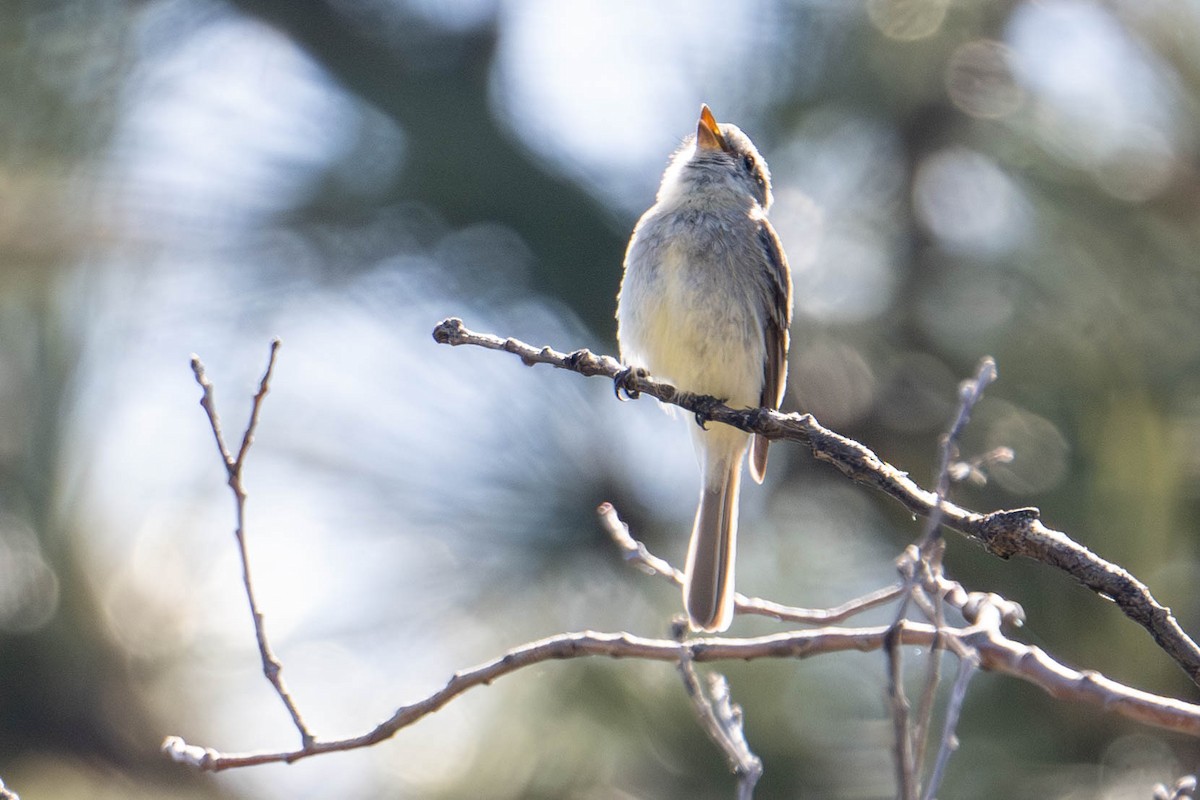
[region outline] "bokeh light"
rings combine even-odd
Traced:
[[[231,750],[294,746],[287,714],[262,678],[235,551],[233,506],[188,360],[196,352],[207,366],[228,436],[240,434],[273,336],[285,342],[246,470],[249,545],[267,625],[297,698],[322,736],[356,735],[462,670],[524,641],[575,628],[662,635],[679,607],[678,589],[629,569],[594,522],[595,505],[609,499],[656,554],[681,562],[698,488],[687,414],[670,415],[648,400],[617,404],[610,383],[523,365],[505,354],[436,345],[429,332],[442,317],[539,345],[614,353],[615,300],[624,243],[703,101],[752,136],[772,168],[775,224],[790,259],[796,294],[787,406],[809,412],[926,483],[960,381],[987,354],[1001,373],[967,429],[960,456],[988,481],[952,487],[954,500],[979,511],[1038,504],[1046,519],[1149,582],[1189,630],[1200,630],[1195,584],[1200,492],[1200,195],[1197,191],[1200,14],[1195,3],[1063,0],[764,0],[756,3],[510,0],[381,0],[303,4],[272,0],[63,0],[0,10],[0,467],[0,779],[28,798],[728,797],[732,784],[723,762],[694,722],[670,664],[550,663],[466,696],[377,749],[210,777],[168,766],[156,748],[166,733]],[[981,674],[971,687],[945,797],[1143,797],[1197,763],[1195,743],[1053,701],[1010,681]],[[833,604],[895,580],[894,558],[922,527],[896,507],[780,444],[764,486],[744,486],[738,582],[744,592],[802,605]],[[759,797],[892,797],[885,668],[875,653],[790,663],[729,665],[730,680],[766,769]],[[1110,606],[1042,567],[998,561],[950,535],[946,562],[971,590],[998,591],[1026,606],[1029,642],[1140,687],[1194,699],[1195,688]],[[739,620],[733,632],[777,632],[767,620]]]

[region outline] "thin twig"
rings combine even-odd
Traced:
[[[762,774],[763,768],[761,760],[751,751],[745,738],[741,709],[732,703],[727,681],[719,673],[710,675],[710,693],[705,692],[694,666],[691,649],[684,648],[678,666],[686,691],[704,730],[725,755],[730,767],[738,779],[738,800],[749,800],[753,797],[754,789]]]
[[[829,463],[851,479],[883,492],[900,502],[910,512],[924,517],[940,506],[942,525],[962,533],[1001,558],[1025,557],[1061,570],[1106,599],[1111,599],[1129,618],[1146,629],[1162,649],[1200,686],[1200,648],[1182,629],[1169,609],[1157,602],[1146,586],[1125,569],[1101,558],[1063,533],[1043,525],[1037,508],[1003,510],[985,514],[973,512],[948,501],[938,504],[936,494],[922,489],[903,472],[885,462],[865,446],[819,425],[810,414],[784,414],[764,408],[736,410],[702,397],[677,392],[673,386],[636,374],[629,379],[634,389],[707,418],[774,439],[785,439],[807,445],[818,460]],[[618,360],[581,350],[570,354],[468,330],[459,319],[453,318],[441,322],[434,330],[435,341],[452,345],[471,345],[514,353],[527,364],[543,363],[587,375],[615,378],[623,369]]]
[[[888,680],[887,684],[893,731],[893,757],[897,786],[897,796],[903,800],[917,800],[919,763],[915,756],[909,725],[910,704],[904,687],[902,642],[898,635],[907,621],[909,604],[923,605],[924,599],[916,576],[925,564],[924,553],[917,546],[910,546],[895,563],[902,576],[902,594],[886,639],[884,648]],[[934,627],[935,643],[939,641],[938,627]]]
[[[950,756],[958,745],[956,730],[958,721],[965,698],[968,684],[978,667],[978,659],[973,653],[959,657],[958,672],[947,707],[939,750],[923,796],[923,800],[934,800],[944,774],[944,770]]]
[[[977,367],[974,377],[960,383],[957,413],[947,432],[940,437],[938,468],[934,478],[935,484],[936,504],[926,520],[925,530],[918,549],[920,555],[919,564],[911,573],[913,581],[923,577],[922,583],[936,582],[942,575],[942,559],[946,545],[940,534],[943,505],[948,496],[952,467],[959,455],[958,443],[976,405],[982,399],[984,391],[998,376],[993,358],[985,357]],[[913,768],[919,775],[925,757],[938,689],[941,679],[942,657],[937,645],[929,649],[925,679],[912,730]],[[938,631],[945,627],[945,612],[942,592],[932,592],[930,620]],[[940,751],[945,752],[944,740]]]
[[[827,609],[792,607],[756,597],[748,597],[740,593],[735,593],[735,613],[762,616],[793,623],[819,625],[835,624],[865,611],[888,603],[900,596],[904,589],[902,584],[881,588]],[[611,503],[604,502],[596,509],[602,525],[627,560],[648,574],[660,576],[678,586],[682,586],[683,574],[668,562],[650,552],[642,542],[634,538]]]
[[[871,652],[881,650],[892,626],[830,628],[794,631],[749,639],[699,638],[683,642],[639,637],[624,633],[570,632],[522,645],[483,665],[455,673],[443,688],[395,712],[390,718],[361,736],[336,740],[315,740],[297,750],[226,754],[210,748],[188,744],[178,736],[167,737],[162,750],[174,760],[209,772],[270,763],[289,763],[321,754],[370,746],[387,739],[475,687],[484,686],[533,664],[585,657],[633,658],[678,663],[686,647],[696,663],[774,658],[806,658],[832,652]],[[1056,661],[1041,650],[1007,639],[990,624],[941,632],[946,645],[973,648],[979,655],[981,669],[1005,674],[1031,683],[1059,700],[1083,703],[1149,725],[1200,738],[1200,706],[1126,687],[1095,672],[1079,672]],[[894,629],[896,638],[904,645],[931,646],[938,635],[930,624],[906,622]]]
[[[683,582],[683,573],[665,560],[652,554],[644,544],[632,536],[627,525],[621,520],[614,506],[608,502],[603,502],[597,508],[596,512],[604,528],[625,558],[647,574],[660,576],[680,587]]]
[[[253,398],[250,417],[242,436],[241,444],[235,458],[227,446],[214,399],[214,388],[199,357],[193,354],[191,364],[196,380],[203,392],[200,402],[206,413],[227,473],[227,481],[235,499],[236,526],[235,531],[241,565],[242,580],[252,616],[263,672],[284,704],[301,738],[302,747],[310,746],[314,739],[282,677],[282,664],[271,648],[265,629],[264,617],[257,601],[251,572],[245,532],[245,508],[247,496],[242,477],[243,466],[256,432],[263,402],[268,391],[281,341],[276,339],[271,342],[268,362]]]
[[[930,730],[932,726],[938,688],[941,680],[942,658],[941,644],[939,640],[928,650],[925,678],[911,733],[914,768],[919,775],[925,760]],[[935,613],[932,621],[936,630],[942,630],[945,626],[943,607],[940,600],[934,600]]]
[[[917,787],[916,782],[917,766],[914,760],[908,726],[910,707],[903,685],[903,671],[902,632],[905,628],[905,619],[898,619],[888,628],[883,644],[883,649],[886,656],[888,680],[888,696],[890,701],[894,743],[894,762],[897,784],[897,796],[903,800],[916,800]],[[933,627],[934,637],[938,637],[938,631]]]
[[[903,717],[895,720],[896,735],[907,737],[907,751],[898,744],[896,751],[897,760],[906,754],[910,760],[902,763],[898,761],[898,773],[905,781],[905,792],[911,791],[914,799],[920,787],[921,768],[925,761],[925,754],[941,673],[941,645],[940,632],[945,626],[943,591],[929,591],[940,588],[939,581],[942,577],[940,557],[945,545],[940,537],[929,539],[928,530],[920,545],[909,546],[905,553],[913,557],[902,565],[902,573],[905,577],[906,591],[898,612],[897,622],[907,617],[909,603],[915,604],[933,625],[936,632],[934,644],[928,650],[928,664],[922,691],[912,728],[906,728],[909,705],[904,695],[902,676],[894,676],[889,683],[889,689],[899,691],[902,696],[893,699],[893,706]],[[894,654],[889,650],[889,668],[899,668],[901,654],[897,648]]]
[[[733,702],[728,680],[718,672],[709,675],[709,692],[717,719],[738,752],[742,763],[739,769],[739,800],[750,800],[762,772],[762,761],[751,751],[745,737],[744,717],[742,708]]]
[[[940,437],[939,464],[935,479],[936,504],[927,518],[925,534],[921,549],[925,550],[939,535],[944,503],[948,495],[952,465],[958,457],[958,441],[968,422],[976,404],[982,399],[984,391],[997,377],[996,365],[992,357],[985,357],[980,361],[974,377],[961,383],[959,389],[959,402],[956,416],[948,431]]]
[[[755,613],[759,604],[777,609],[765,615],[789,621],[817,624],[832,624],[840,622],[868,609],[877,607],[895,599],[904,591],[904,583],[898,583],[871,592],[829,609],[816,609],[785,606],[761,599],[741,597],[745,608],[742,613]],[[997,624],[1020,626],[1024,621],[1024,612],[1019,604],[990,593],[968,593],[960,583],[939,575],[925,587],[925,592],[942,596],[944,601],[959,610],[969,624],[976,624],[982,609],[990,609],[999,615]],[[681,585],[682,573],[665,560],[655,555],[641,542],[634,537],[611,503],[605,502],[596,509],[603,525],[627,560],[651,574],[663,577],[677,585]],[[915,546],[910,545],[899,559],[901,563],[916,564],[920,556]]]

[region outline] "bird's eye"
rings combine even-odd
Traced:
[[[742,157],[742,163],[745,169],[750,172],[754,172],[755,164],[754,158],[749,154],[744,154]]]

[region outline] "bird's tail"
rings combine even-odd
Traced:
[[[683,593],[685,606],[692,629],[714,632],[725,631],[732,621],[734,604],[734,572],[738,519],[738,502],[743,448],[732,457],[704,464],[704,480],[687,556]]]

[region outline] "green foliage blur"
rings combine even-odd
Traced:
[[[1189,631],[1200,632],[1200,180],[1200,5],[1190,0],[755,0],[749,3],[553,3],[548,0],[231,0],[5,2],[0,20],[0,778],[23,797],[717,798],[733,796],[733,778],[697,723],[669,665],[575,661],[527,670],[471,695],[372,751],[210,777],[168,763],[157,749],[165,734],[225,750],[293,747],[294,735],[260,673],[234,560],[231,505],[186,361],[193,350],[206,358],[229,429],[237,432],[272,335],[286,341],[248,470],[251,548],[284,672],[320,736],[358,734],[463,668],[532,638],[583,628],[665,635],[678,594],[622,565],[591,513],[609,499],[655,552],[679,562],[696,487],[683,426],[643,402],[617,405],[604,383],[433,345],[427,333],[441,318],[555,347],[615,351],[613,314],[625,241],[702,101],[752,136],[772,168],[777,199],[771,214],[793,263],[797,303],[788,408],[806,410],[927,484],[960,381],[988,354],[1001,373],[965,434],[965,459],[1010,446],[1014,461],[989,467],[987,484],[954,486],[955,500],[979,511],[1036,504],[1047,522],[1141,578]],[[1021,683],[986,674],[973,681],[941,798],[1141,798],[1199,765],[1197,743],[1056,701]],[[893,797],[884,660],[871,654],[725,668],[765,772],[757,798]],[[842,480],[801,452],[777,448],[765,487],[745,487],[739,589],[793,605],[830,605],[893,580],[892,560],[921,529],[896,506]],[[950,534],[946,567],[971,590],[994,591],[1023,604],[1030,622],[1016,637],[1136,687],[1195,702],[1198,689],[1117,609],[1045,566],[997,560]],[[735,635],[777,630],[763,621],[738,621]]]

